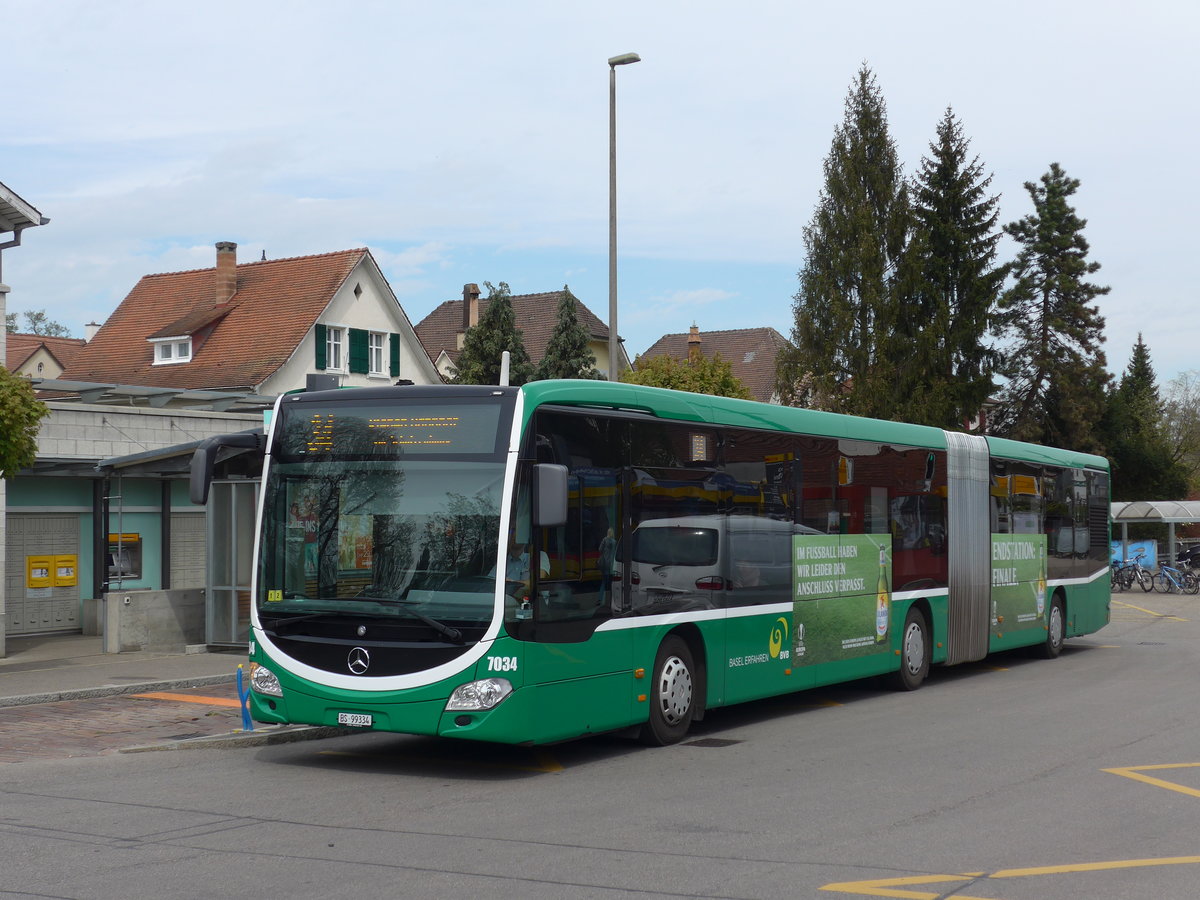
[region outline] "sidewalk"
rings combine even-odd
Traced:
[[[103,654],[101,638],[76,635],[46,635],[7,639],[8,657],[0,660],[0,764],[42,759],[151,751],[258,746],[324,738],[347,733],[341,728],[301,725],[261,725],[244,731],[235,684],[238,665],[246,662],[245,652],[207,652],[205,647],[182,653],[142,652]]]
[[[102,638],[77,635],[44,635],[7,638],[7,657],[0,660],[0,707],[14,706],[235,682],[238,665],[246,662],[245,652],[206,652],[204,647],[194,648],[201,652],[167,653],[145,651],[115,654],[102,653]]]

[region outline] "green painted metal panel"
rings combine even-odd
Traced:
[[[1031,463],[1072,468],[1090,468],[1109,472],[1109,461],[1103,457],[1075,451],[1058,449],[1039,445],[1023,443],[989,436],[987,440],[992,456]]]
[[[600,381],[540,381],[523,385],[522,390],[526,397],[526,416],[530,415],[534,407],[548,403],[639,410],[667,419],[795,432],[813,435],[943,449],[946,445],[944,432],[937,428],[847,416],[838,414],[642,386]]]

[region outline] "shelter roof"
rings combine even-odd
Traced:
[[[1200,522],[1200,501],[1131,501],[1112,503],[1111,508],[1111,517],[1114,522],[1187,523]]]

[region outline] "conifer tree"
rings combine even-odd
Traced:
[[[548,342],[545,353],[534,374],[533,380],[556,379],[599,379],[603,377],[595,367],[596,359],[589,346],[590,336],[578,319],[578,301],[571,293],[568,287],[564,285],[557,311],[557,322]]]
[[[487,304],[477,324],[467,330],[457,362],[457,373],[452,382],[458,384],[499,384],[503,350],[510,353],[509,385],[520,385],[530,380],[533,370],[523,339],[523,332],[517,328],[509,286],[503,281],[497,286],[485,281],[488,291]]]
[[[907,350],[894,337],[901,311],[897,302],[898,263],[905,247],[908,222],[908,193],[888,127],[885,103],[872,73],[865,65],[857,74],[846,99],[844,119],[837,129],[824,165],[825,181],[812,220],[803,233],[806,255],[793,305],[795,324],[791,335],[794,349],[782,354],[776,376],[782,395],[798,403],[819,403],[837,411],[891,418],[897,399],[896,366]]]
[[[1034,213],[1004,227],[1019,246],[1018,257],[1005,268],[1013,283],[1001,296],[995,329],[1007,340],[1001,370],[1007,381],[993,420],[994,431],[1012,438],[1082,450],[1104,452],[1097,426],[1104,412],[1108,380],[1102,348],[1104,319],[1093,301],[1110,290],[1085,279],[1100,269],[1100,263],[1088,259],[1089,245],[1082,233],[1087,221],[1078,217],[1068,201],[1081,182],[1068,177],[1056,162],[1037,184],[1026,182],[1025,186],[1034,204]]]
[[[951,109],[947,108],[930,146],[930,155],[922,159],[912,187],[913,232],[908,249],[903,284],[906,296],[901,306],[907,313],[897,318],[897,335],[910,350],[909,363],[898,368],[897,377],[901,385],[896,418],[952,429],[960,428],[980,412],[993,389],[995,354],[985,342],[1005,271],[994,264],[1000,232],[998,228],[998,197],[986,193],[992,177],[984,174],[978,156],[968,159],[969,143]]]
[[[1189,471],[1183,461],[1177,458],[1166,428],[1165,406],[1160,396],[1148,349],[1140,332],[1128,365],[1116,387],[1110,392],[1102,427],[1102,437],[1112,465],[1112,493],[1115,500],[1166,500],[1187,498]]]

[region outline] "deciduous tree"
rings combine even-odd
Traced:
[[[622,382],[742,399],[753,399],[744,383],[733,374],[730,364],[717,355],[712,357],[696,356],[684,359],[663,355],[647,359],[640,356],[635,359],[632,370],[622,373]]]
[[[36,398],[29,380],[11,373],[7,368],[0,366],[0,478],[12,478],[19,471],[32,465],[36,458],[36,439],[41,420],[50,413],[48,407]]]
[[[49,336],[70,337],[70,330],[66,327],[57,322],[50,320],[44,310],[31,311],[27,310],[22,313],[26,324],[25,333],[43,336]],[[18,313],[6,313],[6,330],[10,333],[18,332]]]

